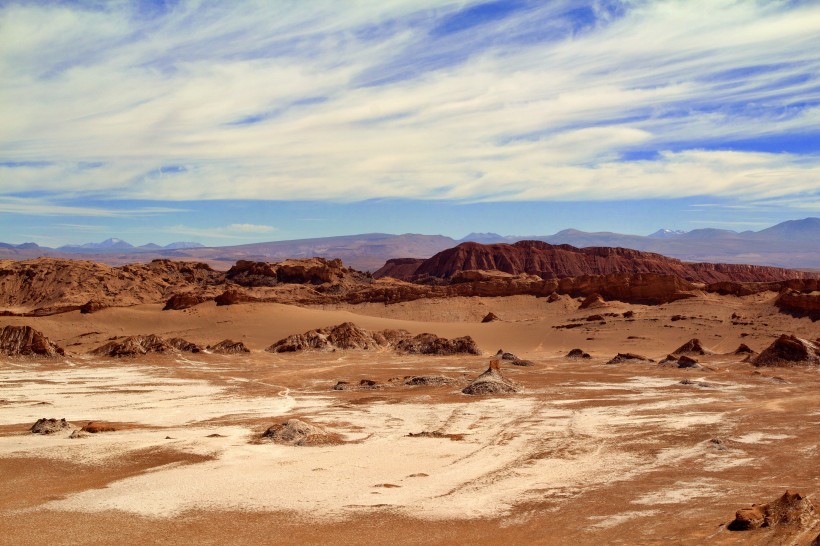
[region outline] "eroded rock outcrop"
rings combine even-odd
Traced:
[[[395,331],[387,330],[379,332],[368,331],[351,322],[346,322],[339,325],[311,330],[302,334],[294,334],[276,342],[267,348],[266,351],[275,353],[303,351],[308,350],[334,350],[338,349],[347,350],[352,349],[371,350],[389,347],[395,340],[410,337],[406,331]]]
[[[727,529],[734,531],[745,531],[765,527],[791,526],[798,528],[803,528],[810,524],[817,516],[815,508],[811,500],[797,491],[787,490],[782,496],[770,503],[758,505],[754,504],[749,508],[738,510],[734,520],[728,524]]]
[[[817,343],[791,335],[783,334],[768,347],[759,354],[749,359],[756,366],[765,366],[784,367],[797,366],[820,365],[820,348]]]
[[[174,338],[167,340],[155,334],[148,335],[142,335],[130,336],[120,340],[113,340],[91,351],[95,356],[120,357],[137,356],[152,353],[181,352],[198,352],[202,349],[197,345],[180,338]]]
[[[52,342],[41,332],[29,326],[16,326],[8,325],[0,329],[0,353],[9,356],[29,356],[53,358],[65,354],[64,349]]]
[[[808,317],[813,321],[820,320],[820,292],[806,293],[802,293],[790,290],[779,295],[775,302],[775,304],[780,310],[799,317]]]
[[[606,364],[634,363],[647,362],[654,362],[653,360],[648,358],[644,356],[633,353],[618,353],[616,356],[609,360]]]
[[[81,260],[40,258],[25,261],[0,260],[0,307],[13,308],[34,315],[51,314],[79,309],[92,301],[94,307],[124,306],[165,301],[172,293],[183,289],[203,288],[224,282],[224,274],[213,270],[204,263],[155,260],[147,264],[133,264],[117,267]]]
[[[450,339],[438,337],[434,334],[427,333],[423,333],[408,339],[402,339],[395,344],[395,349],[400,352],[411,354],[436,355],[446,355],[465,354],[480,355],[481,351],[470,336],[466,336]]]
[[[602,296],[596,292],[591,294],[585,298],[583,302],[580,304],[579,309],[592,309],[606,307],[606,302]]]
[[[67,422],[65,418],[60,419],[48,418],[41,418],[33,424],[29,431],[35,434],[49,435],[74,428],[71,423]]]
[[[371,331],[361,328],[350,321],[339,325],[312,330],[301,334],[294,334],[276,342],[265,350],[276,353],[312,350],[374,350],[391,348],[402,353],[432,355],[482,354],[470,336],[451,339],[443,338],[427,333],[411,336],[406,330],[393,330]]]
[[[513,382],[503,377],[499,367],[501,361],[497,359],[493,359],[485,372],[480,375],[461,391],[465,394],[472,395],[503,394],[515,393],[520,390]]]
[[[274,443],[295,446],[318,446],[335,445],[343,442],[341,438],[338,434],[328,432],[324,428],[296,419],[290,419],[283,423],[272,425],[262,434],[262,438],[272,440]]]
[[[210,298],[202,294],[198,294],[190,292],[178,293],[171,296],[166,302],[162,310],[181,310],[190,308],[209,300]]]
[[[243,342],[236,342],[229,339],[225,339],[212,346],[208,346],[207,348],[211,353],[218,354],[233,354],[250,353],[250,351]]]
[[[711,351],[706,350],[699,339],[693,338],[688,341],[676,349],[673,354],[678,355],[682,355],[693,356],[691,355],[703,356],[711,353]]]

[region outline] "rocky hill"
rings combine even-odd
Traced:
[[[688,282],[713,283],[724,281],[741,282],[766,282],[815,277],[808,273],[772,267],[730,264],[689,263],[657,254],[622,248],[594,247],[580,249],[569,245],[553,245],[539,241],[520,241],[513,244],[496,244],[486,245],[468,242],[443,251],[420,263],[411,274],[412,262],[391,260],[385,266],[374,273],[374,277],[392,276],[403,280],[419,280],[429,277],[443,279],[450,279],[460,272],[471,270],[495,270],[514,275],[525,274],[535,275],[546,280],[551,279],[592,275],[639,274],[672,275]]]

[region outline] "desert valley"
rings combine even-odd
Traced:
[[[238,263],[224,272],[199,263],[162,260],[118,267],[52,258],[0,262],[0,345],[5,355],[0,366],[0,511],[4,544],[38,544],[127,543],[380,543],[435,544],[468,543],[561,544],[811,544],[820,533],[818,453],[820,409],[820,279],[813,273],[759,266],[696,264],[626,249],[559,246],[527,241],[511,244],[464,243],[427,259],[392,259],[372,274],[349,269],[339,260],[320,258]]]
[[[0,0],[0,546],[59,545],[546,545],[820,546],[820,0],[310,0]]]

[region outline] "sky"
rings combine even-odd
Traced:
[[[644,234],[660,229],[761,229],[785,220],[820,215],[820,2],[791,0],[571,1],[320,0],[210,1],[0,1],[0,241],[58,246],[117,237],[136,244],[190,241],[220,245],[374,232],[443,234],[458,238],[472,232],[546,236],[566,228]]]

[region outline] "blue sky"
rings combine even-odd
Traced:
[[[213,245],[370,232],[439,233],[459,237],[475,230],[506,234],[549,234],[568,227],[647,234],[661,227],[688,230],[708,226],[744,230],[820,214],[820,3],[793,1],[526,1],[229,1],[0,2],[0,242],[34,241],[49,246],[119,237],[138,244],[192,239]]]

